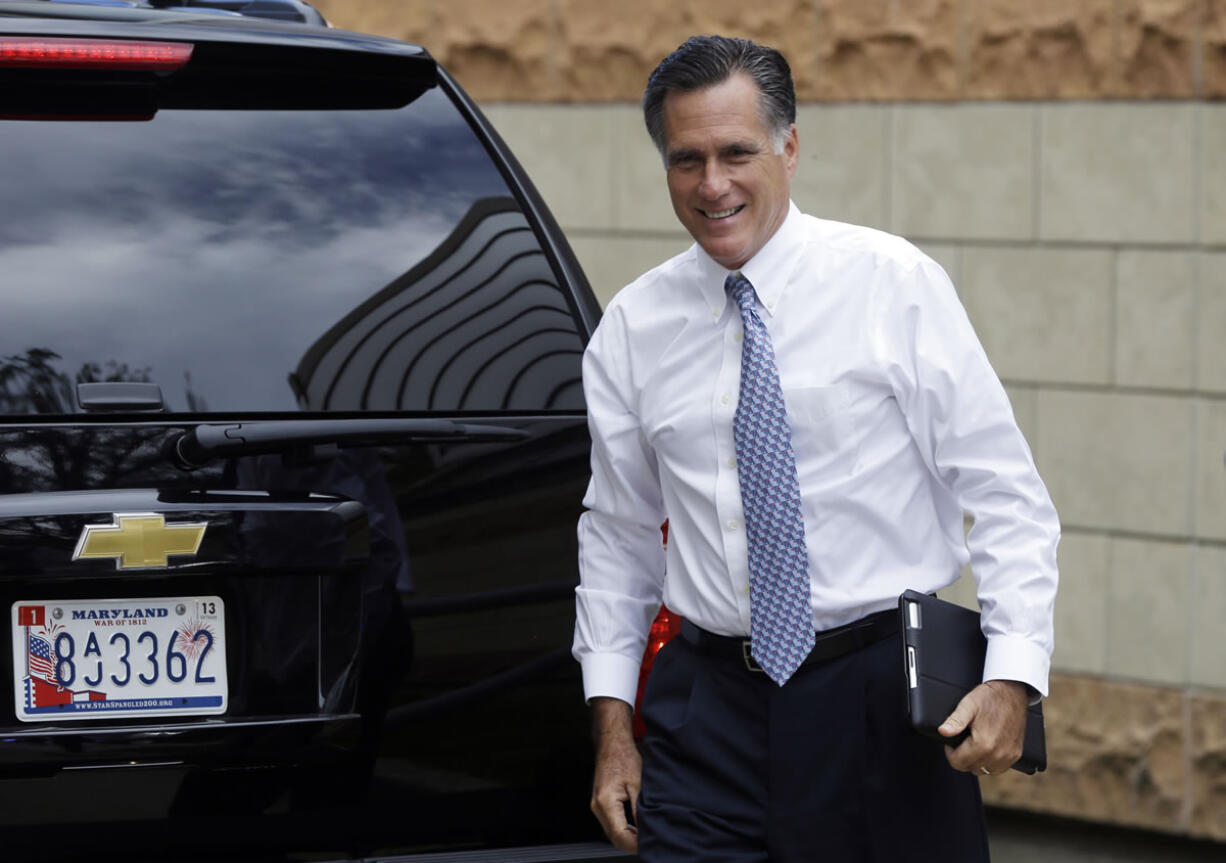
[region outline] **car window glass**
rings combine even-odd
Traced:
[[[6,166],[0,246],[5,325],[0,336],[0,413],[76,413],[75,384],[81,381],[154,381],[171,411],[212,412],[451,410],[570,410],[580,407],[579,366],[582,342],[565,296],[525,217],[484,148],[445,93],[435,88],[398,110],[306,111],[160,111],[150,122],[1,122],[0,154]]]

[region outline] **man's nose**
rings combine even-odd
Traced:
[[[699,189],[700,194],[707,199],[715,199],[720,197],[729,190],[730,183],[727,171],[724,166],[720,164],[718,160],[708,160],[704,167]]]

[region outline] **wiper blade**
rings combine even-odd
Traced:
[[[292,451],[296,449],[321,445],[354,446],[372,446],[390,444],[456,442],[493,442],[522,440],[530,437],[527,431],[511,427],[458,422],[440,419],[393,418],[389,419],[312,419],[214,424],[203,424],[190,429],[174,440],[170,449],[173,460],[184,469],[195,469],[216,458]]]

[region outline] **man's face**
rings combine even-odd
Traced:
[[[701,90],[669,93],[663,104],[667,181],[675,214],[693,237],[712,258],[731,271],[741,268],[770,238],[788,215],[790,179],[795,170],[798,154],[798,138],[794,124],[789,129],[782,153],[776,153],[769,132],[762,119],[757,85],[746,75],[739,72],[723,82]]]

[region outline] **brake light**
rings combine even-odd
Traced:
[[[682,618],[668,609],[666,606],[662,606],[650,629],[647,644],[641,665],[633,719],[633,732],[636,740],[641,740],[645,732],[641,716],[641,704],[650,672],[657,655],[664,645],[680,632]]]
[[[636,740],[641,740],[646,732],[641,717],[641,704],[650,672],[657,655],[664,645],[680,632],[682,618],[662,605],[650,628],[646,647],[641,664],[633,717],[633,734]],[[668,540],[668,520],[661,525],[663,545],[667,548]]]
[[[0,67],[166,71],[181,69],[191,58],[194,46],[188,43],[41,37],[0,37]]]

